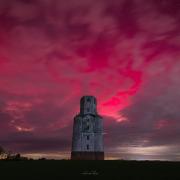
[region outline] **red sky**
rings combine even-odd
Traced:
[[[98,101],[98,111],[104,118],[105,140],[105,151],[107,159],[143,159],[180,160],[180,109],[180,18],[180,0],[77,0],[70,0],[66,1],[60,0],[16,0],[12,1],[0,0],[0,129],[0,144],[10,150],[35,157],[44,156],[58,158],[68,158],[71,147],[71,142],[73,118],[79,111],[79,100],[82,95],[95,95]]]

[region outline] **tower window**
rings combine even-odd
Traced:
[[[90,98],[87,98],[87,102],[90,102],[91,101]]]
[[[89,140],[89,135],[87,135],[87,140]]]
[[[87,112],[91,111],[89,110],[91,109],[87,108]]]
[[[89,145],[87,145],[87,150],[89,150]]]
[[[89,130],[89,125],[87,125],[86,129]]]

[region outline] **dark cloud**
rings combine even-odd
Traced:
[[[29,152],[33,153],[38,152],[53,152],[60,151],[58,152],[65,151],[70,151],[71,143],[71,134],[66,133],[69,132],[71,132],[72,128],[73,127],[69,126],[59,130],[58,132],[47,132],[46,134],[42,135],[38,134],[34,132],[17,132],[11,133],[4,137],[0,139],[1,145],[3,145],[5,148],[14,152],[18,152],[25,153]]]
[[[151,79],[151,81],[146,82],[138,92],[132,99],[132,104],[120,112],[128,120],[126,127],[120,125],[118,129],[119,129],[119,136],[123,135],[124,130],[125,132],[125,138],[129,143],[129,137],[132,132],[133,138],[132,144],[136,143],[136,145],[140,144],[145,147],[150,146],[166,146],[168,147],[180,145],[179,141],[180,135],[179,131],[180,127],[180,112],[179,114],[180,96],[179,91],[180,87],[179,80],[175,74],[172,77],[172,71],[169,75],[164,73]],[[173,152],[168,155],[173,157]],[[178,71],[175,72],[179,74],[179,68],[177,67]],[[139,142],[135,142],[138,138]],[[121,128],[123,127],[123,131]]]
[[[15,152],[19,152],[23,153],[30,152],[41,152],[39,151],[48,152],[70,150],[71,144],[72,131],[72,127],[73,117],[76,111],[68,112],[69,108],[76,106],[73,101],[73,98],[64,102],[56,103],[51,96],[51,100],[46,99],[46,101],[36,99],[37,97],[31,99],[27,97],[25,98],[12,95],[7,96],[4,93],[4,99],[1,105],[0,120],[0,125],[2,129],[0,133],[0,142],[5,148]]]

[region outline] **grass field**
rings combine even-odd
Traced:
[[[27,161],[0,161],[0,179],[4,180],[9,179],[24,179],[24,180],[28,177],[32,179],[36,178],[43,179],[48,179],[52,180],[57,179],[60,177],[69,176],[73,176],[73,177],[77,176],[88,177],[86,176],[95,177],[106,177],[110,176],[113,177],[115,176],[121,178],[122,180],[129,179],[141,179],[145,180],[150,179],[150,180],[157,179],[162,179],[164,180],[169,179],[173,180],[176,179],[180,179],[180,162],[170,162],[148,161],[89,161],[81,161],[59,160],[31,160]]]

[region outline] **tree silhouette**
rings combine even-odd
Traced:
[[[8,155],[6,151],[5,151],[3,147],[0,146],[0,159],[6,159]]]
[[[1,145],[0,148],[0,160],[28,160],[28,158],[20,156],[22,155],[18,153],[18,154],[13,153],[10,151],[6,151]]]

